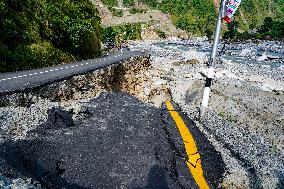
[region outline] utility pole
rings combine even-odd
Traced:
[[[216,29],[215,33],[213,46],[211,56],[208,63],[208,71],[205,86],[203,97],[202,104],[200,108],[200,117],[202,117],[204,115],[206,110],[208,106],[209,97],[211,89],[211,86],[214,75],[214,65],[215,67],[217,53],[220,36],[221,31],[222,27],[222,20],[224,13],[226,0],[221,0],[221,3],[219,9],[218,17],[216,25]]]

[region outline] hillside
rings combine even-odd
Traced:
[[[80,60],[95,57],[100,55],[101,33],[100,19],[97,12],[96,7],[92,5],[89,1],[83,0],[72,1],[68,0],[29,0],[25,1],[17,0],[0,0],[0,72],[7,72],[51,66],[76,60]]]
[[[172,21],[176,26],[176,27],[199,36],[204,35],[211,36],[215,26],[216,12],[219,1],[217,0],[145,0],[125,0],[121,1],[113,0],[104,0],[102,1],[107,7],[117,6],[122,4],[126,7],[141,7],[145,8],[145,4],[148,9],[156,10],[160,10],[165,13],[169,15]],[[275,31],[281,31],[283,27],[284,5],[284,0],[243,0],[239,10],[236,14],[235,18],[235,22],[238,28],[238,31],[243,32],[249,31],[261,28],[264,22],[265,18],[272,18],[270,29],[274,28],[274,32],[271,36],[283,37],[283,32],[281,35],[279,32],[275,34]]]
[[[216,7],[216,1],[200,0],[191,0],[187,1],[183,0],[163,0],[159,2],[158,0],[140,0],[153,8],[162,10],[162,11],[171,15],[174,22],[178,27],[197,34],[204,33],[212,31],[212,28],[214,24],[214,19],[216,15],[216,12],[214,8],[214,2]],[[266,17],[270,17],[277,21],[282,21],[284,14],[284,0],[243,0],[241,5],[239,11],[236,16],[236,21],[238,21],[240,27],[243,31],[247,31],[251,29],[255,29],[261,26],[263,22]]]
[[[137,27],[140,27],[139,32],[141,35],[137,36],[136,39],[150,39],[148,38],[155,39],[159,38],[159,31],[162,35],[171,36],[181,36],[188,35],[183,31],[175,27],[168,14],[166,14],[159,10],[152,10],[143,4],[137,5],[136,6],[135,1],[124,0],[116,1],[108,1],[92,0],[92,3],[96,5],[100,15],[102,22],[102,26],[107,30],[116,30],[116,33],[122,35],[124,39],[135,39],[134,37],[128,36],[123,35],[123,32],[130,33],[126,31],[128,26],[132,28],[130,29],[137,31]]]
[[[241,23],[240,25],[242,29],[246,30],[253,29],[260,26],[263,22],[266,17],[271,17],[277,21],[283,21],[284,11],[284,1],[282,0],[243,0],[240,9],[238,16],[238,17],[235,19]]]

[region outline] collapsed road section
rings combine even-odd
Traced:
[[[199,156],[198,161],[202,163],[203,173],[204,178],[196,177],[194,170],[200,171],[199,164],[193,154],[186,154],[187,149],[184,143],[188,142],[178,128],[170,114],[171,109],[160,109],[140,101],[136,98],[124,93],[103,93],[97,98],[83,104],[87,115],[84,120],[77,124],[73,121],[70,112],[55,108],[48,111],[48,118],[46,122],[40,125],[36,129],[29,131],[26,139],[14,141],[8,139],[0,145],[1,172],[12,177],[26,177],[31,178],[41,186],[45,188],[161,188],[200,188],[200,183],[205,182],[208,188],[217,188],[224,172],[224,163],[220,155],[198,129],[194,125],[190,119],[186,118],[183,122],[188,125],[199,150]],[[187,166],[187,162],[193,163],[192,169]]]

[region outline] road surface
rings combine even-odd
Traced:
[[[129,51],[128,49],[124,49],[121,51],[117,51],[108,56],[103,57],[95,59],[91,59],[83,61],[51,67],[37,69],[17,72],[0,74],[0,93],[23,90],[28,88],[32,88],[57,81],[75,75],[83,74],[83,73],[111,65],[134,56],[145,55],[146,53],[135,51]]]

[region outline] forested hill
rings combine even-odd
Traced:
[[[215,22],[216,16],[216,7],[214,7],[214,0],[138,0],[141,2],[148,5],[154,9],[159,9],[166,13],[170,14],[173,21],[177,27],[198,35],[203,34],[211,34],[213,30]],[[268,24],[270,28],[265,29],[274,29],[272,35],[280,35],[281,29],[283,36],[284,14],[284,0],[243,0],[240,8],[235,17],[235,23],[239,26],[239,30],[246,32],[247,31],[261,28],[263,24]],[[266,23],[263,21],[268,18]],[[129,1],[131,0],[124,0]]]
[[[265,18],[270,17],[274,19],[274,21],[283,21],[284,15],[284,0],[242,0],[242,4],[241,4],[239,13],[236,20],[240,23],[240,26],[245,30],[252,29],[258,27],[262,24],[263,24]]]
[[[42,67],[65,63],[76,60],[85,59],[95,57],[100,55],[101,33],[100,19],[95,6],[88,0],[11,0],[0,0],[0,72],[12,71]]]

